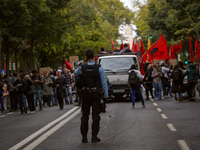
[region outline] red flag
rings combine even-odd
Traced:
[[[130,50],[130,46],[128,42],[127,44]]]
[[[182,48],[182,41],[177,45],[173,45],[173,51],[176,52],[180,52]]]
[[[122,43],[120,47],[120,50],[124,49],[124,44]]]
[[[167,47],[167,44],[165,39],[161,34],[160,37],[149,49],[147,53],[148,53],[149,59],[148,57],[149,61],[155,59],[160,60],[165,59],[169,59]]]
[[[111,37],[111,42],[113,50],[114,50],[115,46],[116,47]]]
[[[137,46],[134,42],[134,38],[133,40],[132,49],[131,48],[132,52],[137,52]]]
[[[141,51],[142,55],[144,55],[143,57],[143,62],[146,63],[147,57],[147,55],[145,55],[143,54],[145,53],[143,41],[141,38]]]
[[[195,52],[198,60],[200,57],[200,46],[198,42],[198,39],[196,37],[195,46]]]
[[[189,45],[190,55],[190,59],[193,63],[195,58],[194,53],[192,49],[192,45],[190,35],[189,36]]]
[[[66,60],[65,59],[66,67],[66,68],[72,71],[72,67],[70,63]]]

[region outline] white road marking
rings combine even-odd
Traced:
[[[177,141],[182,150],[190,150],[190,149],[187,144],[184,140],[179,140]]]
[[[7,115],[1,115],[0,118],[2,118],[6,116]]]
[[[175,127],[174,128],[173,124],[167,124],[167,125],[171,132],[172,131],[177,131]]]
[[[166,115],[165,114],[161,114],[161,115],[163,119],[168,119]]]
[[[157,108],[158,113],[159,112],[162,112],[162,109],[161,108]]]
[[[14,113],[15,112],[11,112],[6,115],[10,115]]]
[[[158,106],[157,103],[153,103],[154,106]]]
[[[62,121],[57,125],[45,133],[33,142],[23,149],[24,150],[31,150],[33,149],[41,143],[51,135],[59,129],[69,121],[79,114],[80,113],[80,109],[76,111],[72,114],[72,115],[68,117],[64,120]]]
[[[36,137],[51,127],[55,124],[71,114],[73,112],[79,108],[80,107],[74,107],[74,108],[70,110],[60,117],[53,121],[48,124],[39,130],[23,140],[9,149],[7,150],[16,150],[23,146],[24,145],[29,142]]]

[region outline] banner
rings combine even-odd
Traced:
[[[132,47],[131,51],[136,53],[137,51],[137,46],[134,42],[134,38],[133,40]]]
[[[147,53],[148,53],[149,58],[147,59],[150,61],[155,59],[159,60],[164,59],[169,59],[167,47],[167,44],[165,38],[161,35],[160,34],[160,38],[149,48]]]
[[[109,38],[111,39],[111,42],[113,50],[114,50],[115,46],[116,47],[112,39],[113,38]]]
[[[120,47],[120,50],[124,49],[124,44],[122,43]]]
[[[190,35],[189,36],[189,43],[190,57],[190,61],[194,62],[195,57],[194,54],[193,50],[192,49],[192,45]]]
[[[181,51],[182,47],[182,41],[177,45],[173,45],[173,51],[176,52],[176,53]]]
[[[196,37],[195,46],[195,52],[198,60],[199,58],[200,60],[200,46],[198,42],[198,39]]]
[[[72,71],[72,67],[70,63],[66,60],[65,59],[66,67],[66,68]]]
[[[144,55],[143,57],[143,62],[146,63],[147,57],[147,55],[145,55],[143,54],[145,53],[143,41],[141,38],[141,51],[142,55]]]

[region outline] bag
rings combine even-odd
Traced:
[[[129,79],[128,79],[130,86],[138,86],[139,82],[139,79],[136,72],[135,71],[131,71],[129,75]]]
[[[177,69],[173,71],[173,82],[179,82],[181,80],[180,75],[180,73],[178,69]]]
[[[27,94],[28,95],[34,95],[32,94],[36,93],[36,92],[35,88],[36,90],[35,85],[31,85],[30,88],[30,89]]]

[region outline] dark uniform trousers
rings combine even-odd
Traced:
[[[92,121],[93,119],[92,128],[92,135],[96,137],[99,131],[100,125],[100,115],[101,109],[100,96],[96,93],[91,92],[93,93],[84,92],[83,97],[82,105],[82,109],[81,126],[81,132],[82,136],[87,136],[88,128],[88,123],[90,111],[91,106],[92,108]]]

